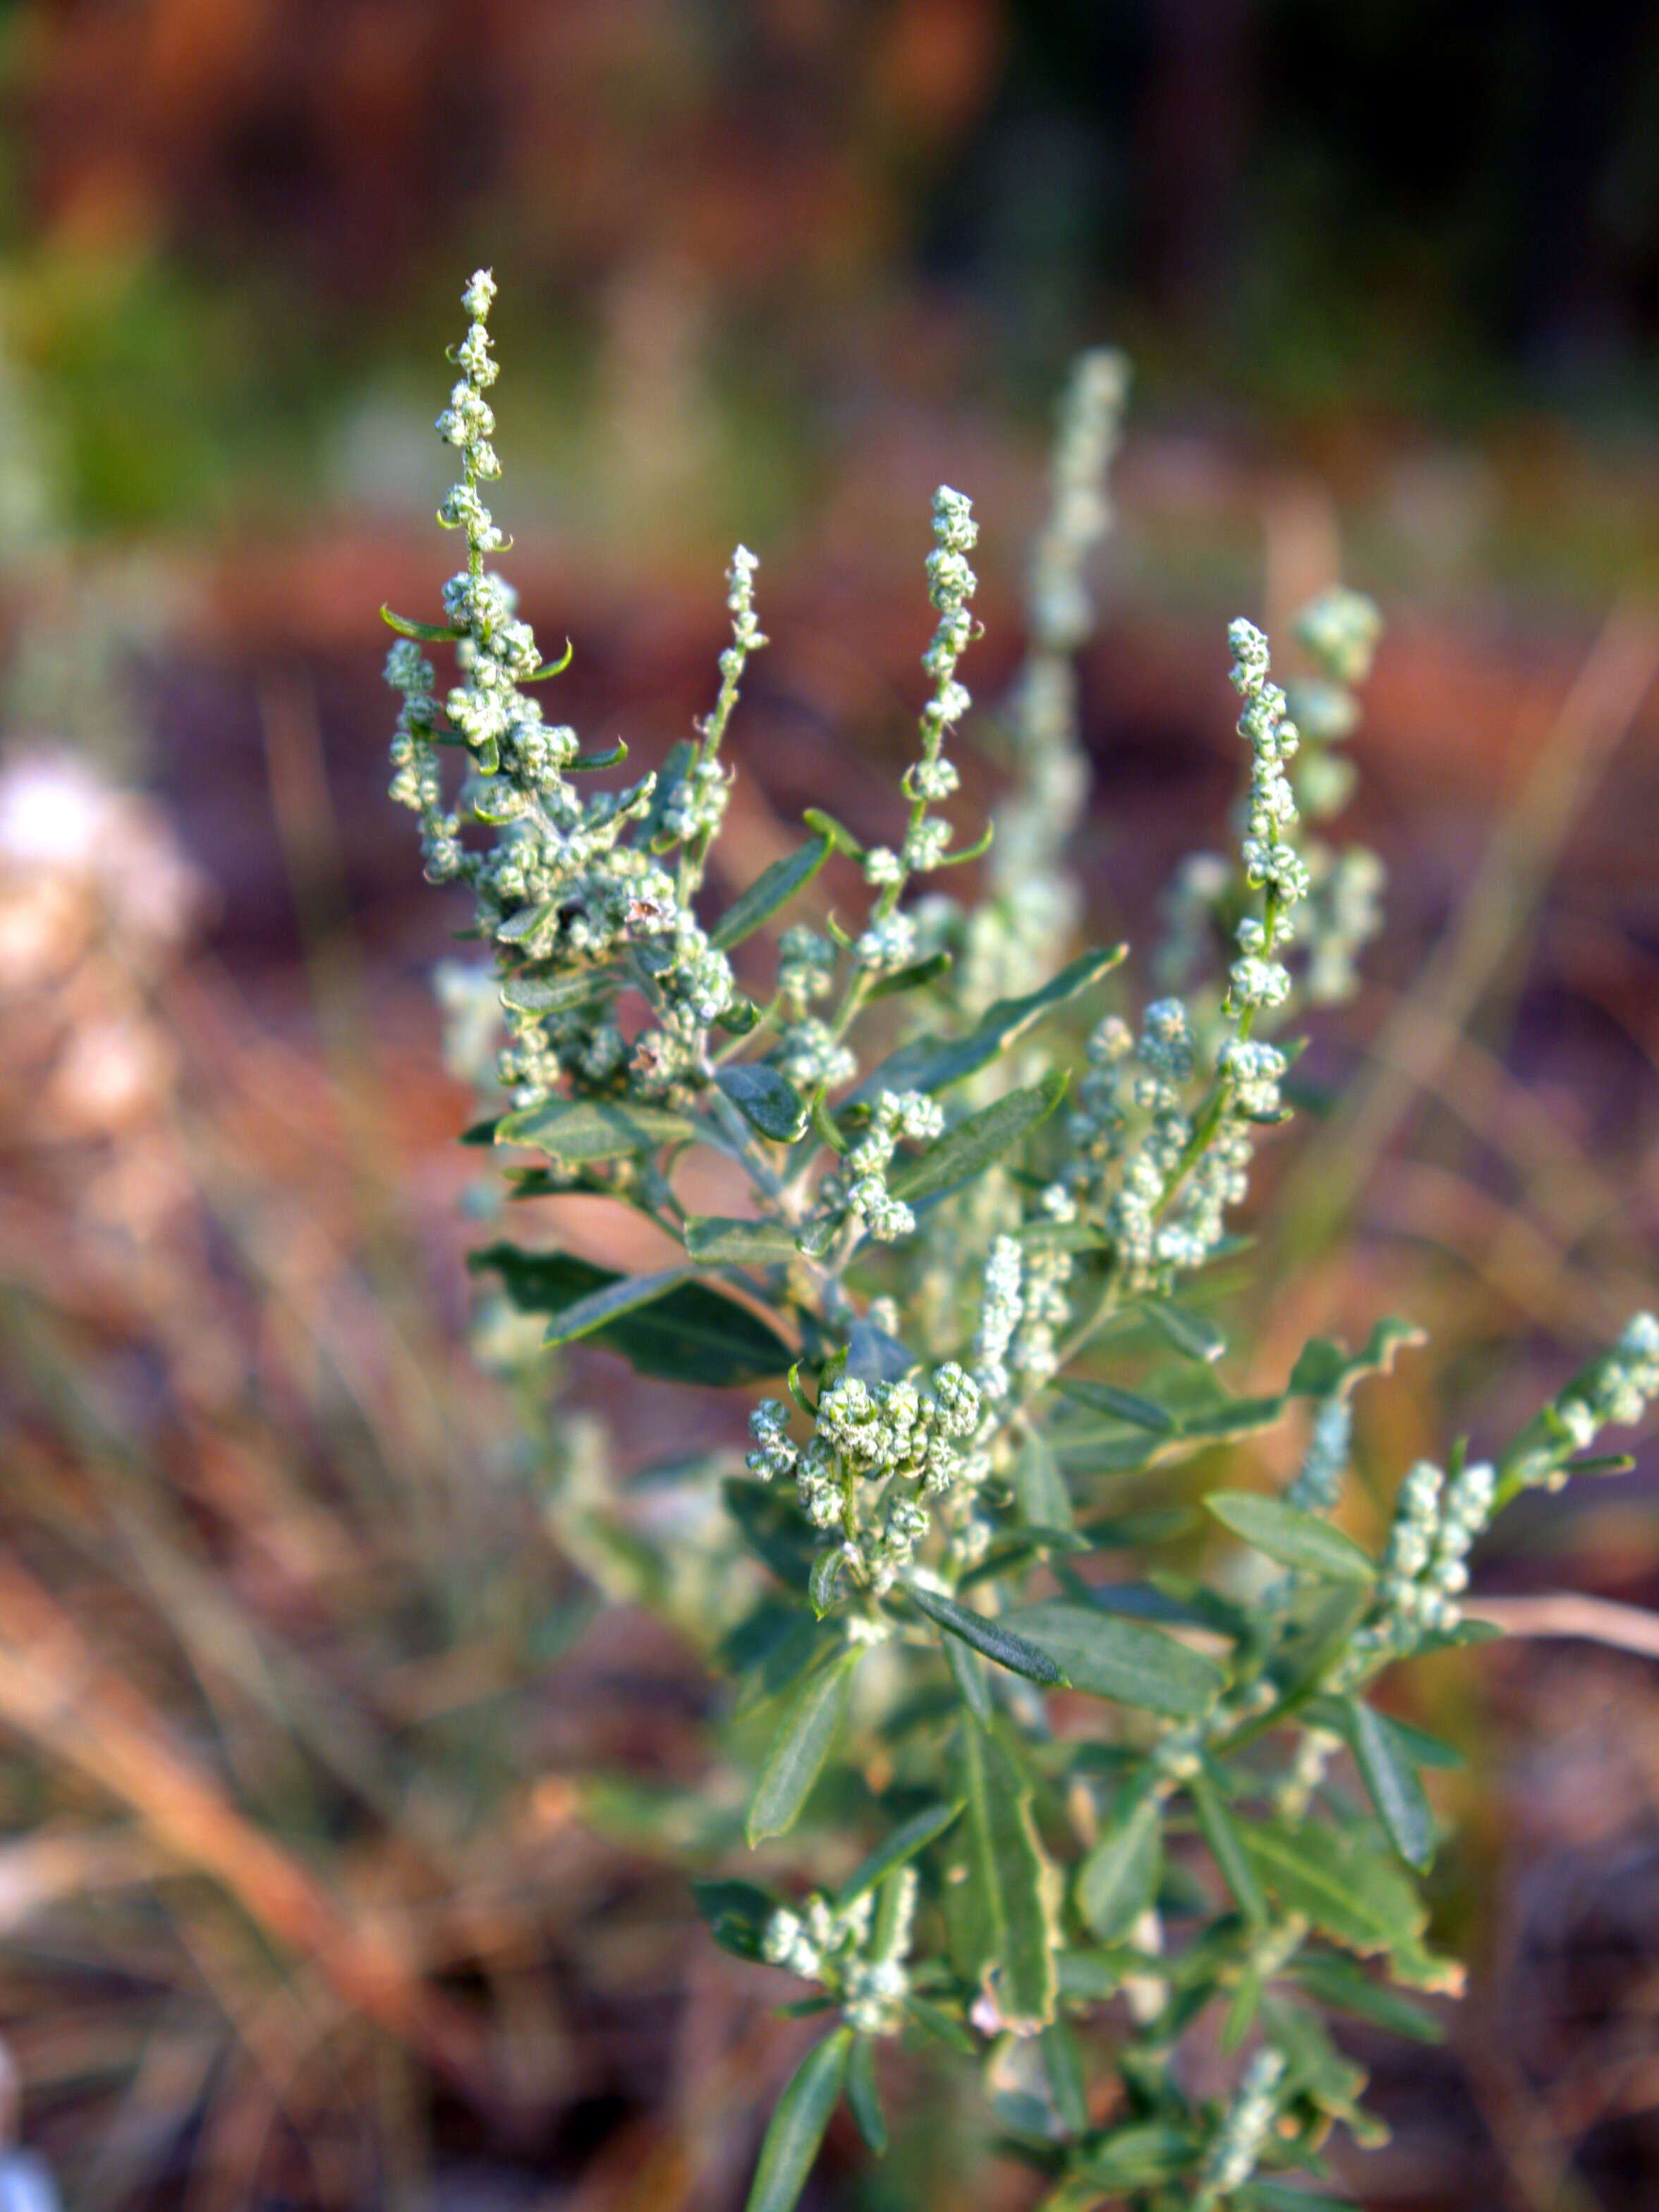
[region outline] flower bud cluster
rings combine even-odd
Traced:
[[[1290,914],[1309,889],[1308,869],[1290,838],[1299,817],[1285,765],[1299,748],[1298,732],[1285,714],[1285,694],[1269,679],[1269,641],[1256,627],[1241,617],[1229,626],[1229,641],[1235,663],[1231,679],[1245,702],[1237,728],[1252,749],[1252,770],[1242,851],[1247,882],[1267,893],[1265,919],[1246,918],[1236,933],[1241,957],[1231,971],[1227,1012],[1241,1017],[1246,1008],[1276,1006],[1289,994],[1291,975],[1274,955],[1293,935]]]
[[[1345,1394],[1324,1400],[1316,1414],[1310,1442],[1298,1474],[1285,1492],[1286,1502],[1302,1510],[1317,1513],[1327,1512],[1336,1504],[1352,1449],[1352,1406]]]
[[[769,1918],[762,1937],[763,1956],[770,1963],[824,1988],[836,1999],[848,2024],[863,2035],[886,2036],[899,2034],[905,2022],[902,2002],[910,1986],[905,1963],[911,1948],[918,1884],[915,1869],[906,1867],[897,1877],[897,1894],[883,1917],[877,1942],[872,1941],[875,1898],[868,1891],[840,1913],[823,1894],[813,1895],[799,1915],[781,1908]]]
[[[1612,1349],[1583,1372],[1553,1401],[1521,1440],[1521,1449],[1505,1459],[1510,1478],[1525,1486],[1559,1487],[1565,1479],[1564,1462],[1571,1453],[1588,1449],[1605,1425],[1634,1425],[1659,1392],[1659,1317],[1643,1311],[1632,1317]]]
[[[1272,2130],[1288,2063],[1282,2051],[1265,2045],[1249,2061],[1206,2158],[1194,2203],[1194,2212],[1208,2212],[1249,2180]]]
[[[1355,1650],[1403,1656],[1416,1648],[1427,1636],[1449,1634],[1462,1619],[1458,1600],[1468,1585],[1468,1553],[1493,1510],[1497,1482],[1492,1465],[1484,1462],[1468,1464],[1449,1479],[1432,1462],[1419,1461],[1407,1471],[1400,1492],[1378,1586],[1379,1615],[1354,1636]]]
[[[911,1207],[890,1195],[887,1177],[900,1141],[930,1144],[945,1132],[945,1114],[937,1101],[922,1092],[883,1092],[877,1096],[867,1129],[819,1188],[815,1244],[822,1241],[824,1230],[836,1221],[855,1218],[877,1242],[892,1243],[913,1234],[916,1218]]]
[[[812,1436],[799,1450],[788,1437],[789,1408],[780,1401],[765,1401],[750,1414],[751,1449],[745,1461],[750,1473],[763,1482],[794,1476],[802,1507],[816,1528],[843,1530],[848,1562],[878,1593],[890,1588],[932,1524],[921,1498],[939,1496],[952,1489],[963,1470],[963,1446],[979,1427],[982,1401],[977,1383],[953,1361],[939,1368],[927,1389],[908,1379],[871,1384],[843,1375],[826,1384],[817,1404]],[[860,1481],[886,1486],[866,1518],[857,1486]]]

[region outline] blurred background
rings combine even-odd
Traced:
[[[449,477],[433,430],[469,271],[494,264],[509,567],[545,643],[576,643],[559,711],[649,764],[711,697],[731,546],[755,547],[768,633],[734,730],[733,870],[763,866],[814,800],[873,828],[920,704],[927,495],[946,479],[976,500],[986,636],[965,673],[987,702],[1012,678],[1054,402],[1079,345],[1124,346],[1136,377],[1082,691],[1097,787],[1079,860],[1103,927],[1137,934],[1174,858],[1218,833],[1239,769],[1222,626],[1237,611],[1275,621],[1335,575],[1377,595],[1388,618],[1345,825],[1388,860],[1392,921],[1355,1004],[1321,1020],[1310,1066],[1350,1103],[1273,1149],[1272,1291],[1237,1379],[1277,1384],[1304,1335],[1403,1311],[1435,1334],[1361,1405],[1378,1516],[1401,1468],[1457,1431],[1498,1442],[1654,1288],[1659,1203],[1659,9],[1625,0],[11,0],[0,13],[0,2122],[18,2212],[258,2206],[722,2209],[740,2203],[763,2114],[795,2051],[768,2008],[790,1990],[721,1958],[690,1918],[679,1853],[726,1865],[735,1784],[712,1747],[720,1693],[688,1647],[641,1612],[597,1609],[608,1565],[549,1532],[535,1481],[546,1407],[473,1359],[464,1257],[481,1203],[428,979],[465,916],[422,884],[407,819],[386,801],[382,600],[428,616],[453,554],[430,520]],[[1351,2035],[1395,2140],[1344,2174],[1372,2211],[1638,2212],[1659,2200],[1659,1449],[1632,1473],[1513,1516],[1480,1556],[1477,1588],[1558,1627],[1418,1670],[1400,1703],[1468,1748],[1440,1801],[1458,1831],[1436,1877],[1437,1935],[1474,1967],[1439,2049]],[[818,2208],[1020,2207],[1030,2182],[982,2155],[963,2087],[919,2063],[896,2077],[904,2149],[875,2169],[837,2132],[809,2201]],[[741,1406],[669,1407],[592,1352],[570,1359],[571,1399],[603,1405],[622,1467],[730,1444]]]

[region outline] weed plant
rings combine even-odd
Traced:
[[[744,1832],[765,1879],[704,1879],[696,1893],[716,1942],[796,1978],[823,2027],[781,2096],[762,2146],[749,2212],[787,2212],[843,2098],[872,2152],[886,2148],[882,2052],[900,2037],[930,2039],[980,2072],[1001,2148],[1044,2176],[1046,2211],[1317,2208],[1332,2125],[1373,2141],[1363,2074],[1330,2037],[1329,2013],[1431,2033],[1411,1992],[1454,1989],[1458,1969],[1429,1946],[1422,1887],[1437,1838],[1420,1770],[1455,1755],[1372,1702],[1388,1668],[1491,1632],[1460,1613],[1473,1541],[1517,1493],[1629,1464],[1593,1449],[1659,1394],[1659,1321],[1642,1314],[1491,1461],[1454,1448],[1405,1470],[1380,1558],[1343,1529],[1356,1392],[1417,1334],[1384,1317],[1358,1351],[1315,1336],[1274,1392],[1237,1395],[1204,1277],[1251,1249],[1231,1227],[1264,1134],[1291,1117],[1297,1021],[1352,988],[1355,957],[1378,925],[1379,866],[1308,830],[1340,813],[1352,780],[1342,750],[1378,634],[1370,602],[1333,588],[1297,620],[1303,681],[1275,683],[1267,637],[1242,618],[1227,631],[1249,778],[1231,854],[1199,854],[1178,871],[1134,988],[1123,945],[1075,947],[1079,900],[1060,851],[1084,803],[1071,658],[1091,627],[1083,559],[1107,523],[1104,478],[1125,386],[1115,356],[1084,360],[1061,426],[1053,516],[1035,563],[1029,659],[1008,712],[1016,786],[996,826],[966,837],[951,812],[975,588],[971,503],[946,487],[933,500],[927,696],[886,844],[867,847],[824,810],[808,810],[802,842],[713,914],[703,885],[731,787],[723,746],[759,629],[754,555],[739,547],[726,574],[732,629],[712,712],[648,774],[602,787],[625,749],[587,753],[532,689],[557,677],[495,569],[489,275],[477,273],[442,434],[462,465],[439,516],[468,549],[433,623],[393,615],[394,796],[417,813],[428,878],[468,887],[489,963],[447,982],[491,1104],[469,1139],[500,1148],[515,1203],[580,1192],[637,1211],[677,1256],[647,1273],[617,1273],[549,1243],[498,1237],[477,1252],[494,1358],[532,1376],[549,1348],[590,1340],[679,1387],[753,1392],[746,1467],[693,1470],[724,1502],[653,1542],[613,1495],[592,1419],[556,1421],[545,1445],[550,1513],[596,1582],[693,1630],[733,1686],[734,1738],[753,1753]],[[1206,1455],[1284,1422],[1303,1433],[1301,1468],[1282,1495],[1206,1486]],[[803,902],[831,861],[857,868],[864,910],[848,924]],[[937,887],[976,861],[984,895],[964,903]],[[822,1886],[792,1881],[791,1833]],[[441,688],[427,645],[453,652],[455,679]]]

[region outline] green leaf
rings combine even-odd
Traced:
[[[991,1619],[961,1606],[942,1594],[908,1580],[902,1584],[912,1602],[939,1627],[1000,1665],[1042,1685],[1066,1686],[1068,1680],[1061,1664],[1046,1651]]]
[[[960,1767],[966,1810],[955,1841],[953,1869],[945,1892],[952,1917],[953,1956],[963,1977],[993,1990],[999,2014],[1008,2027],[1026,2031],[1046,2025],[1054,2015],[1057,1990],[1053,1953],[1055,1938],[1052,1903],[1058,1884],[1037,1838],[1030,1811],[1031,1787],[991,1732],[966,1719],[960,1731]]]
[[[1164,1299],[1147,1299],[1139,1302],[1137,1310],[1182,1356],[1202,1364],[1212,1364],[1224,1356],[1227,1340],[1212,1322],[1188,1309]]]
[[[1284,1414],[1285,1398],[1282,1393],[1276,1395],[1231,1398],[1214,1407],[1188,1414],[1182,1422],[1179,1437],[1191,1446],[1233,1440],[1275,1426]]]
[[[688,1216],[684,1229],[686,1249],[693,1258],[708,1264],[759,1266],[793,1261],[797,1256],[793,1230],[781,1222],[750,1218]]]
[[[556,1314],[550,1323],[543,1342],[550,1348],[570,1342],[593,1333],[659,1299],[688,1279],[688,1270],[676,1268],[637,1277],[618,1276]]]
[[[589,969],[573,974],[553,976],[519,975],[508,979],[501,988],[501,1000],[504,1006],[528,1012],[562,1012],[591,1000],[603,991],[614,987],[617,980],[613,974]]]
[[[1070,1495],[1058,1463],[1041,1436],[1034,1431],[1029,1432],[1016,1459],[1013,1473],[1014,1489],[1022,1521],[1030,1528],[1061,1532],[1072,1529],[1074,1516]]]
[[[1065,1092],[1069,1079],[1066,1071],[1054,1071],[1039,1085],[1018,1089],[956,1125],[920,1157],[898,1167],[890,1178],[889,1188],[894,1197],[906,1203],[956,1188],[973,1179],[1020,1142],[1052,1114]]]
[[[696,1904],[715,1942],[729,1952],[754,1962],[761,1960],[763,1930],[776,1907],[774,1899],[754,1885],[735,1881],[694,1880],[691,1886]]]
[[[988,1729],[992,1725],[994,1710],[984,1664],[977,1652],[954,1637],[945,1636],[942,1643],[943,1652],[957,1694],[972,1717]]]
[[[888,2134],[875,2072],[875,2040],[868,2037],[859,2037],[853,2045],[845,2086],[848,2106],[867,2148],[878,2157],[884,2155],[888,2147]]]
[[[962,1799],[952,1803],[926,1806],[896,1829],[872,1851],[836,1893],[836,1911],[842,1912],[896,1869],[906,1864],[954,1824],[963,1811]]]
[[[1413,1883],[1391,1862],[1353,1834],[1341,1836],[1313,1820],[1291,1829],[1279,1822],[1238,1820],[1238,1831],[1244,1851],[1259,1881],[1285,1911],[1300,1913],[1323,1933],[1361,1956],[1414,1945],[1426,1923],[1426,1911]]]
[[[1061,1668],[1072,1688],[1172,1717],[1194,1719],[1206,1714],[1224,1686],[1224,1674],[1212,1660],[1149,1626],[1076,1603],[1052,1600],[1015,1610],[1004,1617],[1006,1629],[1048,1655]]]
[[[899,994],[927,986],[947,974],[953,965],[953,956],[947,951],[940,951],[926,958],[878,980],[864,994],[866,1005],[883,998]]]
[[[1149,1790],[1137,1791],[1120,1812],[1115,1810],[1077,1872],[1078,1907],[1096,1935],[1108,1942],[1127,1936],[1155,1899],[1163,1857],[1158,1802]]]
[[[1158,1433],[1167,1433],[1176,1427],[1174,1418],[1165,1407],[1149,1399],[1132,1392],[1097,1382],[1069,1378],[1058,1381],[1054,1388],[1073,1402],[1137,1428]]]
[[[714,947],[726,951],[745,940],[817,875],[834,848],[830,837],[821,835],[817,839],[767,866],[744,890],[709,931],[709,941]]]
[[[1192,2133],[1164,2123],[1148,2121],[1117,2126],[1084,2153],[1079,2160],[1081,2173],[1101,2191],[1115,2194],[1150,2187],[1183,2173],[1194,2162],[1198,2148]]]
[[[836,1599],[838,1583],[846,1563],[844,1550],[838,1545],[818,1553],[814,1560],[809,1579],[809,1597],[815,1616],[821,1620],[832,1609]]]
[[[1042,2040],[1045,2066],[1055,2112],[1066,2134],[1074,2138],[1085,2135],[1090,2128],[1085,2080],[1077,2039],[1068,2021],[1058,2017],[1042,2031]]]
[[[1269,1917],[1267,1903],[1250,1863],[1231,1814],[1211,1777],[1200,1768],[1184,1784],[1198,1819],[1200,1831],[1221,1877],[1246,1920],[1256,1928],[1266,1924]]]
[[[1304,1347],[1293,1366],[1288,1388],[1292,1395],[1319,1399],[1346,1395],[1358,1381],[1372,1374],[1389,1374],[1398,1351],[1426,1342],[1425,1333],[1398,1317],[1385,1317],[1376,1323],[1364,1346],[1358,1355],[1348,1355],[1341,1346],[1328,1340],[1313,1339]]]
[[[789,1492],[734,1476],[722,1483],[723,1501],[750,1548],[792,1591],[797,1590],[807,1574],[820,1538]]]
[[[546,924],[555,919],[559,910],[556,900],[523,907],[495,926],[493,934],[498,943],[518,944],[535,936]]]
[[[564,763],[564,773],[585,773],[598,772],[622,764],[628,757],[629,749],[625,742],[618,738],[614,745],[604,752],[580,755]]]
[[[808,826],[829,843],[833,849],[857,860],[862,860],[866,850],[845,827],[822,809],[809,808],[804,811],[803,818]]]
[[[718,1070],[714,1079],[717,1087],[762,1134],[777,1142],[793,1143],[804,1133],[809,1115],[806,1103],[777,1070],[762,1062],[731,1064]]]
[[[1109,951],[1092,951],[1080,955],[1039,989],[1021,998],[995,1002],[969,1036],[953,1042],[927,1036],[902,1047],[863,1080],[848,1103],[867,1102],[882,1091],[919,1090],[933,1093],[957,1084],[990,1063],[1048,1012],[1098,981],[1123,959],[1128,948],[1122,945]]]
[[[792,1827],[829,1757],[848,1709],[853,1676],[864,1647],[843,1649],[805,1680],[787,1710],[760,1776],[745,1826],[745,1838],[751,1847],[767,1838],[785,1833]]]
[[[762,1317],[704,1284],[678,1279],[681,1271],[667,1271],[674,1284],[653,1293],[647,1304],[629,1297],[586,1332],[596,1344],[622,1355],[642,1374],[714,1387],[729,1387],[772,1377],[786,1371],[795,1354],[786,1340]],[[613,1285],[664,1284],[664,1277],[625,1278],[564,1253],[526,1253],[509,1244],[497,1243],[469,1256],[473,1271],[492,1268],[501,1273],[509,1298],[518,1311],[550,1315],[562,1320]]]
[[[1444,2041],[1446,2031],[1442,2022],[1415,2002],[1386,1983],[1373,1978],[1357,1961],[1338,1954],[1304,1952],[1288,1969],[1292,1978],[1324,2007],[1369,2021],[1389,2033],[1428,2045]]]
[[[691,740],[679,739],[670,748],[656,774],[651,800],[635,833],[636,844],[641,850],[651,851],[666,833],[666,815],[698,750]]]
[[[1359,1583],[1375,1580],[1376,1565],[1356,1542],[1323,1520],[1279,1499],[1251,1492],[1218,1492],[1203,1499],[1206,1510],[1252,1547],[1284,1565],[1328,1580]]]
[[[843,2025],[811,2049],[784,2091],[768,2127],[745,2212],[793,2212],[812,2167],[846,2081],[854,2032]]]
[[[688,1141],[700,1133],[696,1124],[681,1115],[652,1106],[601,1100],[555,1100],[506,1115],[496,1124],[495,1143],[538,1147],[569,1166],[639,1152],[653,1152],[667,1143]]]
[[[1346,1722],[1344,1732],[1368,1792],[1391,1843],[1401,1858],[1419,1872],[1426,1872],[1433,1859],[1434,1842],[1432,1816],[1418,1772],[1389,1718],[1359,1698],[1341,1699]]]
[[[423,642],[454,642],[459,634],[453,625],[428,623],[402,617],[383,604],[380,610],[382,621],[401,635]]]
[[[901,2000],[905,2012],[929,2036],[956,2054],[975,2060],[981,2055],[981,2046],[975,2034],[953,2014],[912,1992]]]

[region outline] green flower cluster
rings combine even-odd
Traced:
[[[918,1887],[915,1869],[905,1867],[896,1880],[893,1901],[877,1917],[875,1893],[868,1890],[839,1912],[822,1893],[812,1895],[800,1914],[780,1907],[766,1923],[762,1939],[762,1956],[769,1963],[823,1987],[835,2001],[848,2025],[862,2034],[878,2037],[896,2036],[906,2023],[902,2003],[911,1987],[905,1965],[910,1949]]]

